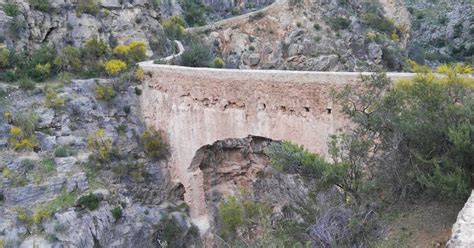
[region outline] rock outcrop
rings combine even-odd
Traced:
[[[157,247],[163,240],[161,228],[167,228],[164,220],[171,221],[179,227],[184,237],[192,227],[185,207],[181,206],[183,196],[182,187],[170,183],[168,173],[164,167],[165,161],[146,157],[139,139],[146,128],[142,121],[139,97],[140,85],[129,81],[102,79],[91,79],[49,84],[46,88],[42,85],[31,91],[24,91],[12,86],[0,84],[2,94],[0,98],[0,143],[4,144],[0,148],[0,245],[7,247],[55,247],[59,245],[70,247]],[[32,133],[37,139],[37,147],[32,151],[15,150],[11,140],[13,136],[10,131],[15,126],[32,127]],[[99,163],[94,158],[95,151],[88,146],[88,141],[100,129],[104,130],[106,138],[111,140],[112,147],[110,160]],[[76,203],[78,197],[92,193],[100,199],[97,209],[90,210]],[[96,97],[97,86],[112,86],[118,96],[108,101],[101,100]],[[53,90],[56,96],[64,100],[63,104],[52,106],[47,104],[46,92]],[[192,241],[187,235],[186,243]]]
[[[222,55],[226,60],[228,67],[235,68],[280,69],[322,71],[364,71],[385,68],[389,70],[401,70],[405,54],[403,50],[407,45],[411,26],[409,16],[404,4],[398,1],[384,1],[374,7],[368,7],[365,3],[358,1],[352,1],[345,4],[339,4],[335,1],[278,1],[265,9],[249,14],[221,21],[205,27],[190,30],[198,33],[203,32],[209,34],[209,43],[214,44],[216,53]],[[397,38],[374,28],[366,21],[367,15],[374,8],[388,20],[396,21],[392,32],[397,32]],[[383,39],[375,39],[367,36],[367,32],[377,33]]]
[[[466,248],[474,246],[474,190],[473,192],[463,208],[458,215],[457,222],[453,225],[451,238],[447,244],[447,248]]]

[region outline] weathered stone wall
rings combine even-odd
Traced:
[[[191,165],[196,152],[201,147],[226,138],[243,138],[251,135],[265,137],[275,140],[288,140],[303,145],[310,150],[325,155],[327,154],[327,138],[348,123],[332,102],[331,90],[343,88],[346,84],[357,85],[360,73],[275,71],[255,70],[237,70],[183,67],[142,63],[142,68],[149,74],[145,81],[142,96],[143,115],[147,125],[164,131],[170,144],[171,156],[169,163],[174,179],[183,184],[186,190],[185,199],[191,207],[191,215],[201,230],[207,230],[209,224],[206,208],[202,171],[197,167]],[[392,77],[410,77],[412,74],[388,74]]]
[[[467,248],[474,247],[474,190],[466,203],[464,207],[458,215],[457,221],[453,226],[452,232],[452,236],[450,240],[447,245],[448,248]]]

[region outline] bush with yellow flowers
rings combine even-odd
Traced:
[[[135,71],[134,76],[135,80],[140,81],[144,80],[145,76],[145,73],[143,69],[139,68]]]
[[[97,100],[110,101],[115,98],[116,94],[114,87],[111,85],[98,85],[100,84],[96,85],[94,89]]]
[[[113,53],[119,58],[126,61],[131,64],[136,63],[140,61],[142,61],[146,59],[146,46],[144,42],[142,41],[134,41],[126,45],[120,45],[116,46],[113,50]]]
[[[109,160],[111,155],[112,147],[112,139],[106,135],[105,129],[98,129],[94,134],[89,136],[87,140],[88,147],[93,153],[94,151],[94,157],[100,162],[105,162]]]
[[[113,76],[114,76],[125,70],[127,68],[127,64],[123,61],[118,59],[113,59],[108,61],[107,61],[104,66],[105,66],[105,69],[108,75]]]
[[[33,150],[38,147],[38,141],[35,135],[28,135],[20,128],[15,126],[11,126],[9,132],[10,138],[8,139],[8,143],[10,147],[17,151],[29,150]]]

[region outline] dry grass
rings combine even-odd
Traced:
[[[403,206],[395,206],[390,210],[391,214],[385,216],[387,227],[387,232],[386,239],[378,244],[377,247],[416,247],[421,248],[444,247],[451,236],[451,229],[456,220],[457,215],[463,206],[462,204],[454,205],[432,201],[420,201],[415,204],[411,204]]]

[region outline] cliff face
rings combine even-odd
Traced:
[[[166,38],[160,25],[162,19],[174,15],[181,15],[185,18],[202,18],[196,23],[188,23],[189,26],[211,24],[211,26],[191,30],[198,32],[202,31],[216,54],[224,58],[229,68],[285,69],[325,71],[362,71],[384,69],[391,71],[402,70],[405,60],[409,58],[435,66],[441,62],[460,61],[469,61],[473,54],[472,5],[469,0],[457,1],[453,4],[444,0],[437,4],[426,1],[397,0],[364,1],[318,0],[304,1],[300,0],[284,1],[262,0],[222,1],[206,0],[187,5],[185,1],[164,1],[144,0],[130,1],[104,0],[97,3],[93,1],[49,0],[47,7],[34,5],[24,0],[8,2],[17,6],[19,12],[13,13],[0,7],[0,42],[19,51],[35,49],[42,44],[50,44],[59,50],[66,45],[80,46],[91,37],[98,37],[106,41],[113,47],[118,43],[127,43],[133,40],[145,41],[148,47],[148,56],[159,50]],[[252,12],[252,13],[222,21],[214,21]],[[1,0],[0,5],[8,4],[6,0]],[[262,11],[256,10],[270,5]]]
[[[312,70],[317,71],[364,71],[384,68],[388,70],[401,70],[406,56],[404,49],[407,45],[410,34],[411,25],[408,12],[404,4],[399,1],[366,2],[362,1],[351,1],[344,3],[337,1],[323,0],[325,1],[279,1],[269,7],[255,13],[218,22],[208,27],[195,29],[194,31],[207,33],[211,44],[214,44],[216,52],[224,57],[230,67],[239,68]]]
[[[9,16],[4,11],[0,11],[0,30],[2,30],[2,39],[7,46],[14,47],[19,51],[32,49],[44,43],[49,44],[59,49],[66,45],[80,46],[89,39],[95,36],[115,44],[128,42],[134,40],[151,41],[154,35],[156,35],[160,27],[159,23],[160,13],[158,6],[154,7],[151,2],[145,0],[125,2],[110,0],[92,6],[96,9],[83,12],[79,6],[79,2],[71,1],[49,1],[49,6],[45,9],[39,10],[27,1],[19,1],[15,2],[20,12],[15,16]]]
[[[412,36],[409,46],[409,57],[421,63],[426,63],[430,65],[436,65],[440,63],[448,63],[458,61],[473,64],[474,48],[474,20],[473,16],[474,6],[473,2],[469,0],[452,1],[446,0],[435,1],[437,2],[422,0],[423,1],[405,0],[405,4],[410,13],[413,29]]]
[[[141,107],[137,93],[140,85],[120,80],[76,80],[63,84],[52,84],[47,87],[40,86],[30,92],[0,83],[0,247],[54,247],[58,245],[70,247],[155,247],[166,240],[161,230],[171,223],[182,230],[178,235],[191,244],[198,234],[186,236],[191,226],[185,206],[179,206],[183,199],[183,189],[178,185],[170,184],[169,175],[163,165],[166,161],[148,158],[145,154],[139,140],[145,129],[141,116]],[[23,141],[35,147],[31,150],[14,146],[11,129],[20,128],[23,134],[28,126],[30,138]],[[98,162],[95,158],[98,149],[91,149],[90,142],[100,136],[103,142],[110,144],[110,150],[104,148],[109,157],[106,161]],[[99,86],[113,87],[116,97],[107,101],[97,98],[95,89]],[[78,199],[90,193],[99,201],[96,207],[90,209],[87,202],[80,204]],[[56,99],[54,105],[48,100]],[[178,237],[175,241],[184,242]],[[102,129],[103,135],[97,133]]]

